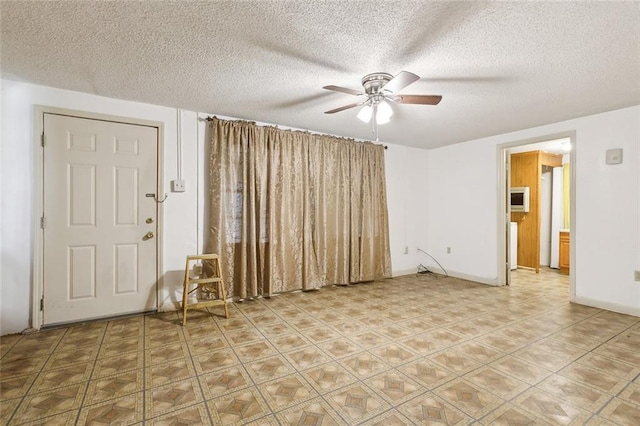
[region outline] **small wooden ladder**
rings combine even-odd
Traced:
[[[221,305],[224,306],[224,314],[225,318],[229,317],[226,298],[226,290],[222,275],[219,257],[215,254],[205,254],[201,255],[187,255],[186,260],[183,290],[182,309],[183,320],[181,325],[185,326],[187,319],[187,310]],[[210,263],[210,270],[202,271],[210,276],[203,278],[201,274],[194,278],[191,277],[190,270],[192,262],[203,262],[203,270],[205,262]],[[193,303],[188,303],[188,296],[196,291],[197,302]],[[214,293],[218,294],[216,299],[200,297],[204,294],[210,296]],[[196,284],[195,288],[189,289],[192,284]]]

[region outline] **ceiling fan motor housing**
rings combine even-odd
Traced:
[[[365,91],[369,95],[373,95],[381,93],[383,88],[393,77],[391,74],[381,72],[369,74],[363,77],[361,81]]]

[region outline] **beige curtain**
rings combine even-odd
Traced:
[[[388,277],[391,273],[384,167],[384,151],[382,146],[340,138],[259,126],[252,122],[222,120],[214,118],[212,122],[210,160],[210,216],[207,252],[220,254],[229,294],[239,299],[300,289],[309,290],[329,284],[346,284]]]

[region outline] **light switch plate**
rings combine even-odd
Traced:
[[[623,159],[623,150],[620,148],[616,149],[610,149],[606,151],[606,164],[608,165],[612,165],[621,164]]]
[[[171,191],[174,192],[185,192],[186,189],[186,185],[185,180],[172,180],[171,183]]]

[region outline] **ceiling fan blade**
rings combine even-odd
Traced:
[[[333,85],[327,85],[329,86],[324,86],[323,89],[325,89],[340,92],[358,96],[365,95],[365,93],[363,92],[352,89],[342,87]]]
[[[383,90],[392,92],[393,93],[397,92],[401,90],[421,78],[417,75],[406,71],[402,71],[398,74],[385,85],[382,88]]]
[[[442,96],[436,95],[397,95],[395,98],[396,102],[404,104],[415,104],[432,105],[436,105],[442,100]]]
[[[364,104],[366,102],[360,102],[358,103],[354,103],[337,108],[332,110],[326,111],[325,110],[325,114],[331,114],[343,111],[344,110],[359,106]]]

